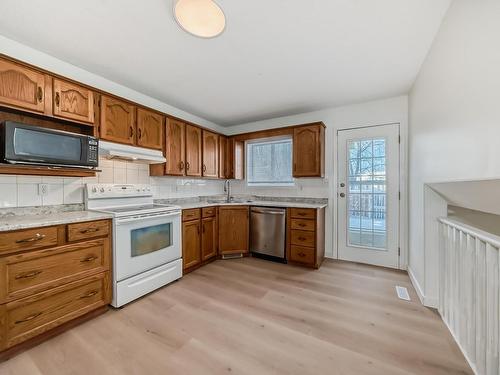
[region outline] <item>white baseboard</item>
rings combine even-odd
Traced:
[[[422,304],[425,305],[425,296],[421,287],[413,273],[412,269],[408,266],[407,269],[408,274],[411,282],[414,287],[419,298]]]
[[[421,286],[417,280],[411,268],[408,265],[407,271],[410,278],[411,282],[414,287],[419,298],[422,304],[427,307],[435,308],[437,309],[439,305],[439,301],[437,297],[426,297]]]

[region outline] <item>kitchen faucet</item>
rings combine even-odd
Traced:
[[[227,196],[226,197],[226,201],[229,203],[231,199],[230,196],[230,180],[228,179],[226,179],[224,183],[224,192],[225,192]]]

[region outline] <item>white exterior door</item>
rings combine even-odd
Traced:
[[[337,196],[338,210],[338,253],[340,259],[394,268],[399,268],[399,173],[400,167],[399,144],[399,124],[385,125],[338,131],[338,192]]]

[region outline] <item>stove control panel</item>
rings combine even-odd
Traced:
[[[152,197],[153,193],[152,189],[150,185],[136,184],[86,184],[86,195],[88,199],[118,198],[123,197]]]

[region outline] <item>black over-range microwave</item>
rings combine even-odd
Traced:
[[[15,164],[29,164],[68,167],[93,168],[98,166],[98,139],[94,137],[80,134],[34,126],[10,121],[0,123],[1,158],[3,162]]]

